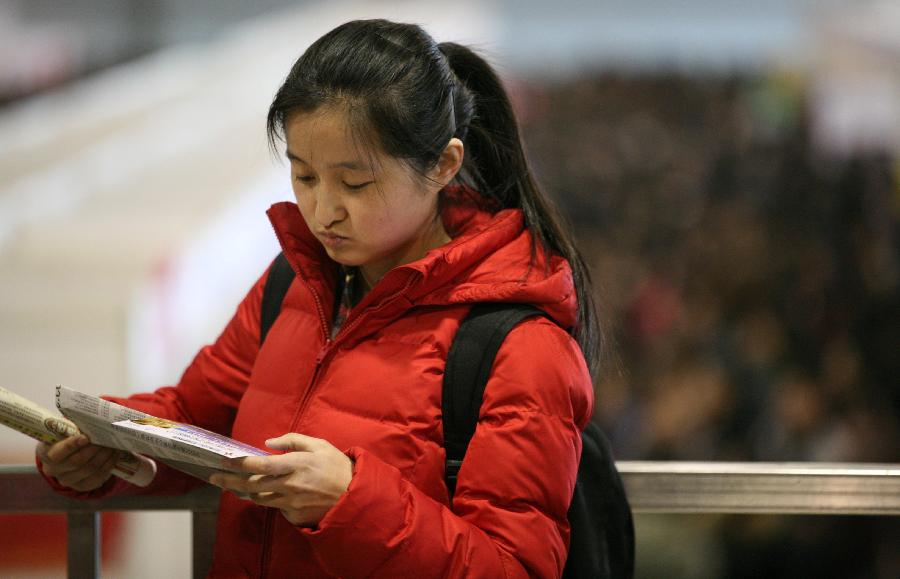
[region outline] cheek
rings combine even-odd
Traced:
[[[294,194],[296,203],[301,214],[306,222],[309,223],[315,212],[315,203],[313,195],[299,193],[295,189]]]
[[[370,214],[368,221],[368,229],[384,240],[402,241],[417,230],[420,218],[415,208],[408,204],[398,204],[391,207],[382,209],[376,213]]]

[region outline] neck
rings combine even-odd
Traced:
[[[370,271],[368,274],[364,268],[360,267],[358,270],[360,282],[360,286],[363,292],[368,292],[379,281],[381,276],[372,280],[369,276],[373,275]]]

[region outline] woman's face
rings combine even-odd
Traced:
[[[393,267],[419,259],[429,250],[446,242],[448,238],[436,213],[438,192],[455,173],[462,158],[462,145],[459,143],[459,161],[446,180],[447,150],[430,176],[439,182],[434,183],[418,175],[398,160],[364,145],[354,138],[343,108],[324,107],[310,113],[294,113],[285,124],[287,154],[291,167],[293,189],[299,209],[309,228],[322,244],[331,258],[346,266],[359,266],[367,283],[374,283]]]

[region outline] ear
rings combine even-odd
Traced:
[[[441,188],[445,186],[454,178],[461,168],[464,156],[464,145],[460,139],[453,137],[448,143],[442,152],[434,168],[429,171],[429,179]]]

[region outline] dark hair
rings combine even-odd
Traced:
[[[402,160],[421,173],[433,168],[450,139],[457,136],[465,145],[464,163],[457,180],[470,186],[502,208],[520,208],[536,244],[567,259],[572,269],[578,304],[578,317],[574,333],[594,376],[600,363],[601,335],[588,269],[557,207],[540,189],[526,160],[514,112],[501,82],[489,64],[467,47],[453,43],[438,44],[419,26],[380,20],[358,20],[342,24],[314,42],[295,63],[275,97],[268,112],[267,127],[270,144],[275,148],[291,112],[311,112],[324,105],[345,105],[356,135],[372,134],[383,153]]]

